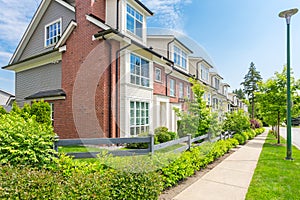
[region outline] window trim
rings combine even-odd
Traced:
[[[187,85],[186,89],[187,91],[187,98],[190,99],[191,97],[191,92],[190,88],[191,90],[190,85]]]
[[[200,70],[201,74],[200,75],[202,80],[207,82],[209,79],[209,69],[205,66],[202,64],[200,65],[201,69]],[[205,72],[205,75],[203,75],[203,72]]]
[[[184,86],[183,82],[179,82],[179,98],[184,98]]]
[[[175,65],[186,71],[188,70],[188,53],[183,50],[183,49],[178,46],[179,45],[174,44],[173,47],[173,61]],[[183,67],[183,62],[186,65],[184,66]],[[176,57],[176,61],[175,59]]]
[[[129,59],[129,64],[130,78],[129,83],[130,83],[137,86],[141,87],[150,88],[151,84],[151,76],[150,69],[151,71],[150,65],[150,61],[141,56],[131,52],[129,55],[130,56]],[[132,55],[139,58],[141,62],[140,63],[140,75],[136,74],[131,72],[131,57]],[[142,60],[146,61],[148,64],[148,73],[149,77],[143,76],[142,75]],[[137,76],[140,80],[140,84],[136,84],[136,80],[135,83],[132,83],[131,77],[132,75],[135,76],[135,81]],[[148,86],[146,86],[142,85],[142,78],[147,79],[148,81]]]
[[[170,90],[170,96],[172,97],[176,97],[176,80],[171,78],[170,79],[170,83],[169,81],[170,86],[169,88]],[[174,88],[171,87],[172,86],[171,82],[173,81],[174,85],[173,83],[173,86]]]
[[[141,39],[142,39],[144,34],[144,29],[143,31],[145,20],[144,21],[145,17],[145,16],[133,6],[131,4],[127,3],[126,4],[126,24],[125,22],[126,31]],[[133,23],[134,28],[133,33],[130,29],[129,30],[127,25],[128,23],[128,19],[127,21],[128,15],[134,19],[134,25]],[[141,35],[140,37],[137,33],[136,21],[140,22],[141,24]],[[135,15],[134,17],[131,13],[130,14],[127,10],[129,6],[135,13]],[[136,17],[136,13],[142,16],[142,21],[141,21],[137,18]]]
[[[48,48],[56,45],[56,44],[59,40],[62,35],[62,18],[58,18],[60,19],[55,20],[50,23],[46,24],[44,28],[44,48]],[[50,27],[50,26],[55,24],[59,22],[60,24],[60,33],[58,37],[58,40],[54,43],[47,45],[47,39],[48,41],[47,34],[47,28]]]
[[[155,81],[158,82],[162,82],[162,72],[161,68],[157,67],[156,66],[154,72],[155,72],[154,76],[155,76]],[[157,79],[156,74],[156,70],[159,70],[160,72],[160,80],[157,80],[156,77]]]
[[[142,126],[144,130],[144,133],[147,128],[149,132],[150,128],[150,103],[149,101],[137,100],[133,99],[129,101],[129,111],[130,109],[129,116],[129,132],[130,136],[137,136],[141,133],[142,133]],[[137,117],[137,103],[141,104],[140,105],[139,110],[139,117]],[[132,113],[131,103],[134,103],[134,110],[133,108],[134,116],[132,117],[131,112]],[[140,124],[137,124],[137,118],[141,119],[140,120]],[[134,128],[134,134],[131,134],[131,129]],[[137,134],[137,128],[139,128],[141,132]],[[141,106],[143,102],[144,104],[144,108],[143,111]],[[131,123],[131,121],[133,117],[134,123],[134,124]],[[142,117],[144,120],[144,124],[142,124]],[[144,113],[144,116],[142,116],[142,110]],[[148,111],[148,116],[147,114]]]

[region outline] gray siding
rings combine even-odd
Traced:
[[[24,102],[24,98],[40,91],[52,90],[61,88],[61,62],[57,64],[48,64],[43,66],[28,70],[16,73],[16,101],[21,104]]]
[[[70,22],[73,18],[75,21],[75,13],[68,9],[63,6],[55,1],[52,0],[52,1],[37,27],[29,41],[21,56],[20,61],[32,56],[49,51],[53,49],[53,46],[48,48],[44,48],[45,38],[45,25],[51,23],[60,18],[62,19],[62,33],[63,33]]]

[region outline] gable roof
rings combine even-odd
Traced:
[[[30,23],[27,28],[19,44],[18,45],[16,50],[10,60],[8,65],[12,65],[16,60],[17,59],[19,59],[22,53],[30,39],[35,30],[50,4],[51,4],[52,0],[42,0]],[[75,12],[75,8],[73,6],[62,0],[53,0],[55,1],[68,9],[69,9],[74,12]]]

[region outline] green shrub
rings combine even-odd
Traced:
[[[240,145],[241,145],[245,144],[245,140],[244,136],[239,133],[236,134],[232,137],[237,140]]]
[[[24,165],[39,166],[39,167],[53,163],[54,156],[56,153],[53,149],[54,134],[52,126],[48,124],[41,124],[36,121],[35,116],[31,117],[27,121],[19,115],[15,114],[9,114],[5,115],[0,115],[0,139],[1,143],[0,148],[0,163],[5,164],[9,163],[15,165],[19,164]]]
[[[244,138],[246,142],[249,138],[248,134],[246,133],[248,132],[241,132],[241,134]]]
[[[246,113],[242,110],[238,110],[231,113],[226,113],[226,117],[224,121],[223,128],[223,130],[228,131],[242,132],[248,130],[250,127],[250,122],[248,114]]]
[[[265,129],[266,128],[263,127],[255,129],[256,135],[262,134],[265,130]]]
[[[147,149],[148,147],[148,143],[132,143],[130,144],[126,144],[126,148],[133,149]],[[149,133],[148,132],[144,132],[142,133],[141,133],[137,136],[140,137],[149,137]],[[157,142],[157,138],[154,137],[155,141],[156,144]]]
[[[170,132],[169,133],[168,128],[164,127],[159,127],[154,130],[154,134],[158,142],[158,143],[162,143],[167,142],[171,140],[173,140],[177,138],[177,134],[174,132]]]
[[[7,114],[7,113],[3,106],[0,106],[0,115]]]

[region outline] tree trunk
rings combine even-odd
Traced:
[[[280,144],[280,111],[278,111],[277,122],[277,143]]]

